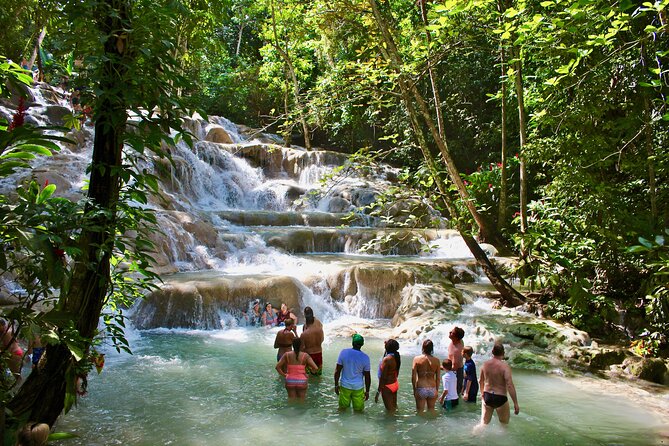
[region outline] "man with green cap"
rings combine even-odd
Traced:
[[[352,405],[355,412],[360,412],[364,410],[364,403],[369,397],[369,391],[371,383],[370,366],[370,360],[369,356],[361,351],[361,348],[364,344],[364,338],[357,333],[352,336],[352,348],[342,350],[339,355],[337,362],[334,376],[335,388],[335,392],[339,397],[339,410],[345,410]],[[340,385],[340,376],[341,378],[341,388]]]

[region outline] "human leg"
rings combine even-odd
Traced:
[[[343,387],[340,387],[339,390],[339,399],[338,397],[339,410],[345,410],[349,408],[351,404],[351,395],[352,391]]]
[[[487,406],[484,401],[481,402],[482,406],[481,423],[482,425],[486,425],[490,423],[492,416],[493,412],[495,409],[490,406]]]
[[[351,391],[351,398],[353,410],[357,412],[361,412],[364,410],[365,394],[364,389],[357,390]]]
[[[383,401],[385,407],[388,412],[394,412],[397,408],[397,394],[384,386],[381,390],[381,394]]]
[[[510,419],[510,406],[508,400],[505,404],[496,409],[499,421],[503,424],[508,424]]]

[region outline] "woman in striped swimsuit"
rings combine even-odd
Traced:
[[[279,374],[285,377],[285,387],[287,391],[289,400],[293,400],[304,401],[308,385],[306,371],[307,367],[314,372],[318,367],[307,353],[300,352],[301,342],[301,338],[295,338],[292,344],[293,350],[285,353],[277,364],[276,369]]]

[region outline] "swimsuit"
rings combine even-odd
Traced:
[[[498,395],[491,392],[487,392],[483,391],[483,398],[485,405],[494,408],[498,408],[502,406],[507,403],[508,399],[506,395]]]
[[[23,357],[24,353],[22,349],[21,348],[17,346],[15,350],[12,353],[17,356],[19,357]]]
[[[290,317],[290,311],[285,312],[287,313],[282,313],[280,310],[277,315],[277,324],[281,324],[285,322],[286,319]]]
[[[397,393],[397,392],[399,388],[399,384],[397,380],[396,381],[390,384],[386,384],[385,387],[393,393]]]
[[[269,312],[265,311],[265,325],[270,326],[276,325],[277,321],[277,317],[273,312],[270,314]]]
[[[37,365],[44,351],[44,347],[33,347],[32,362],[35,365]]]
[[[395,380],[393,383],[387,384],[384,386],[393,393],[397,393],[397,392],[399,388],[399,384],[397,379],[398,375],[398,371],[396,374]],[[378,375],[379,380],[381,377],[382,372],[383,368],[383,359],[385,359],[385,355],[381,360],[379,364]],[[394,355],[391,353],[387,353],[386,356],[390,355]]]
[[[307,376],[305,370],[305,365],[300,364],[296,364],[290,365],[289,363],[287,370],[285,386],[294,388],[307,389]]]
[[[309,353],[309,354],[314,362],[317,366],[318,367],[316,371],[311,371],[313,370],[309,369],[308,373],[312,375],[318,376],[322,375],[323,367],[322,368],[323,361],[322,356],[322,352],[317,352],[319,353]]]
[[[419,398],[426,399],[436,398],[437,396],[437,389],[433,387],[417,387],[416,390],[416,394]]]

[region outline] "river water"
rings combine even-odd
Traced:
[[[435,418],[416,417],[410,382],[411,359],[420,352],[415,345],[401,347],[403,361],[400,374],[399,411],[393,418],[385,415],[382,402],[367,401],[364,414],[339,413],[333,387],[334,366],[339,350],[349,347],[348,339],[332,336],[337,326],[326,324],[326,341],[324,345],[324,375],[320,378],[311,378],[306,402],[302,405],[288,404],[282,379],[274,369],[275,351],[272,347],[276,329],[241,328],[215,331],[155,330],[130,333],[134,355],[108,353],[103,374],[90,377],[89,394],[79,400],[79,405],[59,421],[57,430],[76,434],[79,438],[66,441],[70,445],[218,445],[239,444],[260,445],[280,443],[308,445],[423,445],[450,444],[545,445],[638,445],[667,444],[658,434],[666,419],[631,399],[595,386],[590,391],[586,380],[515,369],[514,374],[521,410],[519,416],[513,416],[507,430],[501,427],[496,419],[481,433],[473,434],[480,416],[480,404],[464,404],[448,414],[441,410]],[[367,338],[363,351],[369,353],[373,369],[382,355],[382,339]],[[479,366],[487,358],[477,354],[474,358]],[[373,370],[372,389],[376,389],[377,381]],[[443,357],[446,352],[437,350],[435,355]]]

